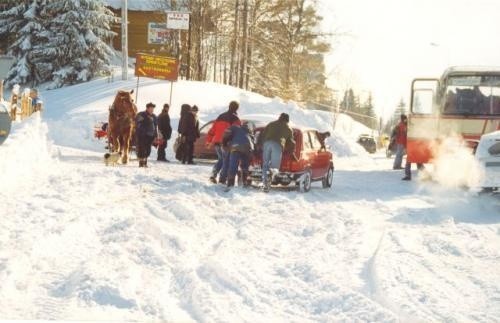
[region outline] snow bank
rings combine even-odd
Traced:
[[[170,111],[172,127],[176,131],[180,113],[180,106],[184,103],[195,104],[199,107],[200,126],[207,122],[216,118],[218,114],[226,111],[230,101],[235,100],[240,103],[239,115],[243,118],[262,120],[267,122],[276,120],[281,112],[289,113],[292,125],[318,129],[320,131],[328,131],[333,135],[327,140],[332,150],[337,156],[363,156],[367,153],[355,141],[361,133],[370,133],[370,129],[355,121],[350,116],[340,114],[333,130],[334,115],[329,112],[303,109],[293,102],[285,102],[278,98],[271,98],[230,86],[207,82],[180,81],[173,84],[172,101]],[[108,83],[104,78],[87,83],[55,90],[42,92],[46,105],[46,111],[45,115],[48,121],[50,130],[50,137],[56,144],[66,146],[97,151],[102,151],[102,143],[93,138],[93,127],[95,123],[107,120],[109,107],[113,101],[116,92],[120,89],[130,90],[135,89],[134,98],[137,97],[138,109],[143,110],[146,103],[152,101],[157,105],[155,113],[159,113],[164,103],[168,103],[170,96],[170,83],[156,80],[141,80],[139,90],[136,89],[136,79]]]
[[[35,172],[43,172],[51,158],[51,149],[47,139],[48,128],[46,123],[42,121],[39,113],[35,113],[33,116],[21,123],[13,123],[13,127],[10,135],[0,148],[0,155],[4,158],[0,158],[0,172],[2,176],[0,183],[0,191],[12,189],[26,181],[32,181]]]

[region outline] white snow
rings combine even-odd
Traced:
[[[41,93],[45,104],[45,113],[13,125],[12,133],[0,149],[0,319],[205,322],[500,322],[500,204],[497,197],[474,195],[466,191],[423,181],[402,182],[402,173],[391,169],[392,162],[381,154],[367,155],[353,140],[367,130],[346,116],[340,117],[333,132],[331,113],[302,110],[295,105],[219,84],[181,81],[175,84],[170,114],[176,130],[180,105],[185,102],[199,105],[201,120],[208,121],[226,109],[230,99],[241,103],[240,115],[273,120],[282,112],[289,113],[293,123],[333,133],[329,142],[335,155],[334,187],[327,191],[315,182],[310,193],[303,194],[286,189],[274,189],[269,194],[237,188],[227,193],[207,181],[211,166],[203,163],[193,166],[155,163],[155,152],[148,169],[138,169],[136,160],[125,166],[105,167],[102,159],[104,143],[92,138],[93,123],[107,119],[107,110],[117,90],[135,88],[135,79],[110,83],[104,79]],[[168,82],[141,80],[138,101],[140,111],[150,100],[161,106],[170,96]],[[170,141],[167,156],[173,160]]]
[[[128,10],[145,11],[161,11],[161,7],[165,4],[160,1],[154,0],[127,0],[127,6]],[[123,0],[103,0],[106,5],[115,9],[122,9]]]

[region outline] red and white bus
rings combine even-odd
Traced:
[[[463,138],[469,147],[474,150],[483,134],[492,132],[500,129],[500,67],[451,67],[445,71],[440,79],[425,78],[414,79],[412,83],[410,112],[408,122],[407,158],[410,162],[419,163],[428,163],[434,159],[436,148],[442,140],[457,135]]]

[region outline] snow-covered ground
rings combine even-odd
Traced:
[[[327,191],[318,184],[307,194],[281,189],[265,193],[237,188],[226,194],[207,181],[210,165],[159,164],[152,160],[148,169],[138,169],[136,160],[125,166],[105,167],[102,159],[104,143],[93,139],[92,132],[93,123],[107,119],[107,110],[117,89],[133,89],[136,80],[109,82],[101,80],[42,93],[46,107],[44,114],[13,125],[12,134],[0,148],[0,319],[202,322],[361,322],[500,322],[500,203],[497,197],[481,196],[423,181],[403,182],[401,172],[392,170],[392,161],[380,154],[368,155],[353,141],[366,129],[345,116],[340,116],[329,144],[336,155],[333,188]],[[208,121],[224,110],[231,99],[241,101],[240,115],[263,115],[272,120],[282,112],[289,112],[294,123],[331,131],[332,117],[329,113],[302,110],[290,103],[211,83],[181,82],[175,84],[171,113],[175,129],[181,103],[198,104],[202,121]],[[170,86],[164,82],[144,80],[139,90],[138,102],[141,111],[148,100],[159,106],[168,100]]]

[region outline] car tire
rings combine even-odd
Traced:
[[[311,169],[307,169],[301,177],[303,177],[302,178],[298,184],[299,184],[299,191],[303,193],[308,192],[310,191],[312,183],[312,174],[310,170]]]
[[[332,186],[333,180],[333,173],[334,169],[332,165],[331,164],[325,176],[322,180],[322,184],[323,188],[329,188]]]

